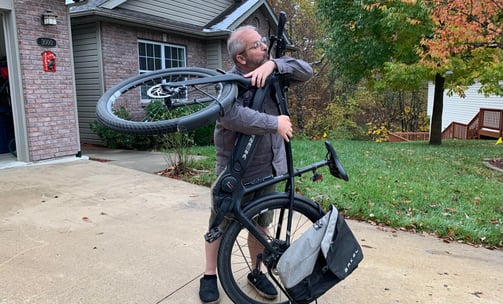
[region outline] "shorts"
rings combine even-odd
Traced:
[[[242,206],[246,205],[250,201],[259,196],[274,192],[276,191],[276,185],[272,185],[267,187],[260,189],[256,192],[250,193],[244,196],[242,202]],[[272,222],[274,214],[274,210],[269,210],[259,215],[255,220],[256,224],[261,227],[268,227]],[[224,232],[231,218],[226,216],[222,221],[219,226]],[[211,214],[209,220],[209,225],[210,229],[212,224],[216,216],[213,206],[213,201],[212,199]]]

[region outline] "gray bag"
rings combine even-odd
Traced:
[[[322,295],[337,283],[344,279],[356,269],[363,257],[361,248],[343,217],[332,205],[330,211],[320,219],[287,249],[278,262],[277,269],[281,280],[291,298],[297,303],[310,303]]]

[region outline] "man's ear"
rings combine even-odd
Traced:
[[[242,65],[246,65],[247,61],[246,62],[246,57],[240,54],[239,54],[235,56],[237,57],[236,58],[237,62],[241,64]]]

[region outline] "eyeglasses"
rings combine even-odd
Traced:
[[[261,44],[266,44],[267,46],[267,39],[266,37],[262,37],[261,40],[257,40],[251,47],[247,48],[238,54],[241,55],[247,51],[249,50],[253,50],[257,49],[263,45]]]

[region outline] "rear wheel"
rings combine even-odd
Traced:
[[[260,296],[254,288],[248,283],[247,276],[255,267],[251,262],[250,247],[248,240],[248,231],[239,222],[231,222],[222,237],[218,255],[218,271],[221,284],[229,298],[235,303],[249,303],[253,304],[268,303],[289,303],[288,299],[278,286],[281,282],[279,277],[276,273],[275,266],[279,257],[275,258],[263,251],[262,256],[266,264],[272,263],[271,272],[266,275],[278,292],[278,298],[271,300]],[[286,226],[290,201],[286,195],[282,197],[272,197],[259,203],[250,203],[250,206],[245,208],[244,212],[247,218],[256,219],[259,215],[268,210],[273,213],[272,223],[268,226],[269,232],[268,240],[275,248],[283,246],[281,250],[285,250]],[[324,213],[319,205],[300,196],[296,196],[293,204],[291,238],[292,243],[304,233],[314,222],[322,217]],[[261,269],[264,273],[268,272],[263,264]],[[276,283],[272,277],[278,281]]]
[[[184,68],[173,68],[146,73],[127,79],[111,88],[99,99],[96,110],[98,121],[113,130],[134,134],[152,135],[180,131],[191,131],[215,121],[218,117],[228,109],[237,95],[237,87],[235,83],[225,82],[198,84],[187,86],[175,87],[167,91],[162,85],[163,83],[198,79],[221,75],[216,71],[201,68],[188,67]]]

